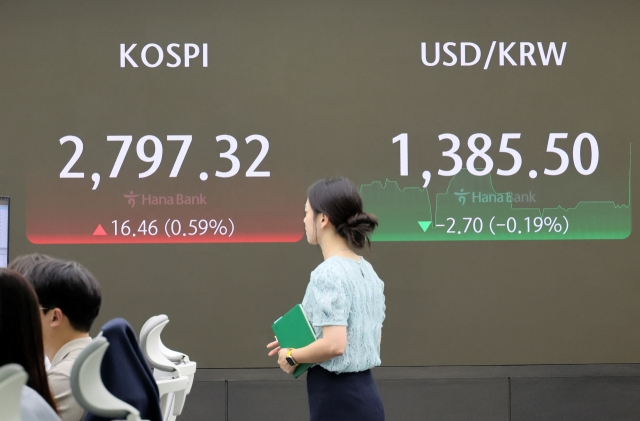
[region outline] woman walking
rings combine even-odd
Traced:
[[[344,177],[318,181],[309,188],[304,221],[307,240],[310,244],[320,246],[324,260],[312,273],[302,304],[308,319],[315,331],[318,340],[300,349],[280,348],[277,340],[267,345],[271,349],[269,356],[278,354],[278,363],[285,372],[291,373],[299,363],[314,363],[307,373],[307,384],[311,421],[329,420],[333,421],[350,420],[384,421],[384,408],[370,369],[380,364],[381,327],[385,316],[383,284],[370,264],[350,248],[360,249],[369,244],[369,236],[378,223],[376,217],[363,212],[362,200],[356,186]]]

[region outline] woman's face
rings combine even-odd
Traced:
[[[313,245],[317,244],[317,230],[315,224],[316,217],[307,199],[305,206],[305,213],[304,222],[306,235],[308,243]]]

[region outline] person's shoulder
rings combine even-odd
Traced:
[[[50,370],[56,370],[60,366],[66,364],[72,364],[85,347],[92,342],[92,339],[89,337],[72,340],[63,345],[58,351],[51,362]]]
[[[25,385],[22,390],[21,399],[21,417],[22,421],[60,421],[59,417],[47,402],[33,389]]]
[[[345,275],[345,270],[340,259],[334,258],[329,258],[318,265],[311,273],[311,283],[339,283]]]
[[[369,261],[367,260],[362,256],[360,256],[361,260],[360,259],[361,264],[372,270],[373,270],[373,267]]]
[[[363,258],[361,260],[361,264],[362,264],[366,271],[372,275],[374,279],[384,284],[382,280],[379,277],[377,273],[371,264]]]
[[[348,259],[341,258],[337,257],[331,257],[318,265],[311,274],[318,274],[318,275],[330,273],[331,274],[341,273],[345,271],[345,263],[348,263]]]
[[[320,263],[311,273],[312,277],[321,274],[325,273],[333,267],[333,264],[332,259],[327,259]]]
[[[91,338],[82,338],[71,341],[64,345],[54,359],[54,363],[47,371],[47,376],[52,387],[57,389],[58,383],[62,383],[63,387],[67,387],[73,366],[75,361],[82,351],[92,340]]]
[[[50,383],[59,381],[68,382],[70,379],[71,372],[75,359],[71,360],[63,360],[54,366],[51,367],[46,373]]]

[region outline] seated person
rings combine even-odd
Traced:
[[[5,269],[0,269],[0,366],[12,363],[20,364],[25,370],[28,375],[27,384],[23,388],[20,404],[22,421],[61,421],[56,412],[56,404],[50,390],[44,365],[42,334],[39,306],[35,292],[29,282],[17,272]]]
[[[45,353],[52,365],[47,373],[50,387],[57,402],[60,416],[63,421],[79,421],[84,418],[85,412],[72,395],[70,384],[70,376],[73,363],[82,350],[91,342],[89,332],[93,323],[99,312],[101,304],[101,292],[97,281],[93,275],[79,263],[54,259],[46,259],[33,266],[29,274],[29,280],[35,289],[41,308],[42,331]]]

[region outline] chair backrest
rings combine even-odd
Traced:
[[[70,381],[72,393],[79,404],[89,412],[99,416],[112,419],[117,418],[130,420],[135,419],[140,420],[140,412],[132,406],[114,396],[106,388],[102,381],[101,372],[102,361],[109,345],[106,338],[99,336],[86,346],[78,356],[72,368]]]
[[[118,318],[106,323],[102,328],[102,335],[109,341],[109,346],[104,355],[100,371],[103,384],[112,395],[137,409],[140,413],[141,418],[151,421],[163,421],[162,413],[160,408],[158,387],[138,343],[137,338],[130,325],[124,319]],[[96,413],[88,413],[84,421],[102,421],[107,420]]]
[[[21,421],[20,408],[20,401],[23,388],[27,381],[28,376],[23,367],[18,364],[8,364],[0,367],[0,421]]]
[[[168,317],[166,315],[162,314],[150,318],[143,326],[140,333],[140,343],[144,353],[147,348],[151,348],[159,350],[164,357],[173,363],[177,364],[183,362],[189,362],[188,358],[186,354],[169,349],[163,344],[160,337],[162,330],[169,321]],[[149,334],[153,331],[157,332],[157,336],[151,338],[152,343],[148,346],[146,345],[149,340]],[[145,356],[152,365],[151,357],[145,353]],[[159,367],[155,367],[163,371],[171,371]]]
[[[165,372],[174,373],[179,375],[178,371],[174,363],[167,358],[163,351],[167,348],[162,344],[161,335],[162,329],[168,324],[169,320],[166,315],[158,315],[150,318],[144,325],[140,333],[140,345],[143,353],[146,359],[152,367]]]

